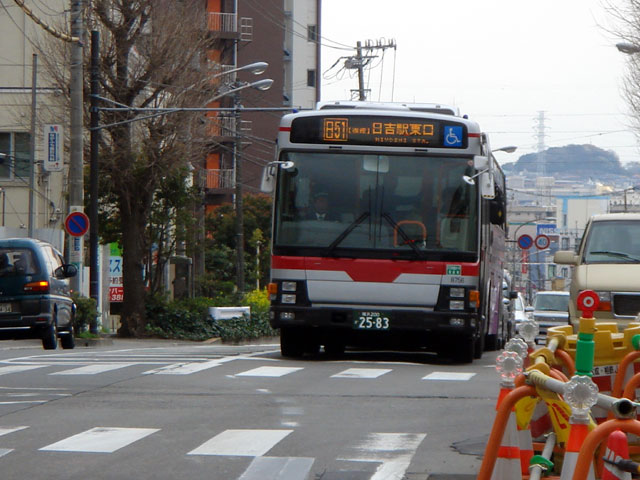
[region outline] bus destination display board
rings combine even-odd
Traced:
[[[444,148],[466,148],[468,143],[467,138],[467,130],[464,124],[448,121],[410,117],[348,115],[344,116],[301,117],[293,120],[290,133],[290,142],[295,143],[365,145],[390,146],[406,146]]]

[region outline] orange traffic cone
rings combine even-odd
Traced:
[[[577,463],[580,448],[589,432],[589,425],[585,423],[572,423],[570,426],[570,431],[568,440],[566,445],[560,480],[572,480]],[[587,480],[595,480],[593,464],[591,464],[587,478]]]
[[[534,455],[533,444],[531,434],[531,430],[528,428],[522,428],[518,425],[517,430],[520,451],[521,473],[528,476],[529,472],[530,461]]]
[[[601,480],[631,480],[631,473],[623,471],[611,462],[617,462],[620,460],[624,460],[629,459],[629,454],[627,438],[625,433],[619,430],[614,430],[609,436],[607,442],[607,446],[604,457],[605,461],[603,467]]]
[[[516,423],[515,414],[511,413],[506,426],[496,460],[491,480],[505,480],[522,479],[520,450],[518,433]]]

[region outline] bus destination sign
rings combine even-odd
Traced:
[[[406,146],[444,148],[467,148],[467,135],[466,126],[455,122],[410,117],[372,116],[354,115],[352,116],[302,117],[295,119],[292,123],[289,140],[293,143],[317,143],[324,144],[333,143],[355,145],[399,146]]]

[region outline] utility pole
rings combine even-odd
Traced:
[[[242,170],[241,147],[240,124],[240,114],[239,110],[240,104],[239,93],[234,94],[235,136],[235,140],[233,148],[235,175],[235,202],[236,224],[236,252],[237,256],[236,267],[236,285],[239,294],[243,294],[245,289],[244,272],[245,268],[244,257],[244,232],[242,186]]]
[[[84,0],[71,0],[71,35],[79,40],[71,44],[70,85],[70,101],[71,105],[70,126],[70,134],[71,138],[70,149],[69,190],[69,213],[84,210],[83,157],[83,140],[82,136],[83,122],[83,51],[84,29],[83,20]],[[83,237],[69,237],[69,261],[77,266],[79,274],[71,279],[71,286],[74,291],[81,291],[83,272]]]
[[[90,228],[89,234],[90,252],[90,297],[96,301],[96,306],[100,306],[100,277],[98,257],[99,240],[98,221],[98,195],[100,131],[99,127],[100,113],[98,107],[98,97],[100,93],[99,46],[100,37],[98,31],[94,30],[91,33],[91,100],[90,123],[91,130],[90,145],[90,206],[89,210]],[[90,320],[90,333],[98,333],[97,317]]]
[[[34,199],[35,185],[35,180],[36,158],[35,152],[36,148],[36,110],[37,72],[37,54],[33,54],[32,59],[32,81],[31,104],[31,113],[30,164],[29,196],[28,217],[28,236],[33,239],[34,233],[35,203]]]
[[[358,78],[358,90],[351,89],[352,97],[356,97],[360,101],[367,101],[367,95],[370,90],[365,88],[364,77],[364,68],[374,59],[378,56],[371,54],[377,50],[385,50],[389,48],[395,49],[397,45],[394,39],[386,41],[377,40],[375,43],[367,39],[364,48],[361,41],[357,41],[356,46],[356,55],[347,57],[342,57],[345,59],[344,66],[347,69],[352,69],[357,70]],[[363,50],[367,52],[364,55]]]

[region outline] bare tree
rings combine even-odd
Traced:
[[[626,43],[636,47],[640,48],[640,0],[625,0],[621,1],[606,1],[607,10],[613,20],[614,27],[607,27],[604,29],[621,43]],[[623,95],[631,111],[634,128],[636,135],[640,135],[640,56],[637,52],[627,56],[627,67],[623,84]]]
[[[102,96],[120,104],[132,107],[158,107],[205,106],[213,90],[206,54],[212,40],[208,32],[204,4],[201,0],[93,0],[88,8],[87,21],[90,29],[99,31],[101,39],[101,80]],[[143,335],[145,331],[145,288],[143,272],[149,247],[145,233],[156,191],[163,180],[191,163],[200,169],[203,155],[205,128],[200,117],[190,113],[175,113],[140,119],[143,114],[129,110],[102,112],[101,124],[111,126],[102,130],[102,143],[100,147],[100,192],[103,209],[119,219],[123,252],[123,284],[125,292],[120,336]],[[63,67],[69,54],[57,45],[46,46],[47,66],[60,85],[68,85],[68,79]],[[85,84],[85,104],[89,103],[88,80]]]

